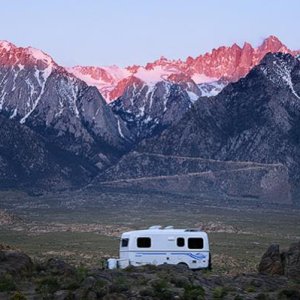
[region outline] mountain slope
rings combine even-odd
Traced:
[[[134,77],[131,77],[131,83],[126,89],[123,95],[113,102],[110,105],[115,113],[117,115],[125,121],[136,142],[159,133],[170,125],[179,121],[185,112],[186,112],[190,109],[192,104],[189,96],[185,88],[179,83],[158,82],[158,83],[151,87],[145,84],[140,80]]]
[[[127,149],[129,133],[122,120],[116,117],[95,87],[91,87],[68,72],[53,61],[51,57],[39,50],[31,48],[19,48],[8,42],[0,42],[0,112],[4,119],[10,119],[30,129],[48,145],[55,149],[57,159],[62,151],[67,159],[68,154],[78,160],[79,166],[84,162],[85,167],[82,174],[88,169],[91,175],[108,166],[117,159]],[[4,141],[1,136],[0,144],[5,145]]]
[[[219,95],[209,98],[200,98],[178,123],[165,130],[161,136],[142,141],[137,150],[139,154],[133,152],[124,157],[118,164],[109,169],[94,182],[109,185],[111,181],[124,187],[133,186],[142,188],[165,189],[175,190],[180,186],[185,187],[190,186],[192,190],[200,192],[204,190],[214,192],[221,188],[223,195],[251,195],[255,197],[264,197],[267,190],[269,200],[276,199],[280,193],[279,201],[289,201],[289,183],[295,186],[299,184],[300,158],[299,142],[300,108],[300,61],[296,58],[289,54],[279,53],[275,54],[267,54],[260,64],[256,67],[244,78],[235,83],[229,84]],[[140,154],[144,157],[143,162],[131,168],[132,161],[136,161]],[[189,161],[195,158],[201,158],[201,162],[191,165]],[[250,169],[245,162],[254,162]],[[218,161],[221,166],[216,171],[215,166]],[[227,169],[229,160],[234,167]],[[163,176],[174,176],[166,181]],[[170,170],[175,170],[170,175]],[[129,182],[133,178],[135,182]]]
[[[58,156],[54,147],[50,147],[44,139],[26,126],[21,124],[15,120],[10,120],[0,113],[0,134],[1,138],[0,149],[0,188],[13,188],[17,187],[31,190],[36,188],[45,190],[62,189],[69,188],[73,185],[79,186],[89,181],[91,172],[87,166],[79,163],[78,159],[72,157],[66,153],[64,158],[62,150]]]
[[[164,132],[159,139],[145,142],[141,149],[157,153],[192,156],[225,160],[242,160],[266,163],[282,163],[288,167],[292,178],[298,181],[299,177],[298,173],[300,165],[299,137],[300,107],[300,61],[289,54],[267,54],[261,64],[256,67],[243,79],[226,87],[219,95],[212,99],[202,99],[195,103],[194,107],[186,115],[181,122],[174,127]]]
[[[20,187],[25,186],[40,186],[44,188],[50,188],[69,187],[73,184],[78,186],[87,182],[100,171],[114,163],[126,151],[129,144],[130,134],[124,122],[115,115],[95,87],[91,87],[68,72],[62,67],[57,65],[50,56],[37,49],[17,47],[9,42],[3,41],[0,44],[0,112],[1,122],[0,151],[1,167],[0,186]]]

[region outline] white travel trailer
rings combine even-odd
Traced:
[[[125,268],[130,265],[135,266],[139,266],[149,264],[157,265],[168,264],[176,265],[181,264],[186,266],[191,269],[198,269],[211,268],[211,257],[209,249],[209,244],[208,237],[206,233],[197,229],[175,229],[171,226],[163,228],[160,226],[153,226],[148,229],[126,232],[122,234],[120,242],[120,259],[108,259],[108,269],[121,268]]]

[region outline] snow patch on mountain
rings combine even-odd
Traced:
[[[120,123],[120,121],[118,118],[117,121],[118,131],[121,137],[124,138],[125,138],[124,133],[123,135]]]
[[[125,68],[122,68],[115,65],[111,65],[113,66],[106,66],[100,67],[103,69],[111,75],[115,80],[119,81],[131,75],[132,73]]]
[[[136,77],[140,79],[146,83],[150,85],[154,85],[158,82],[160,81],[164,81],[168,80],[168,76],[172,74],[180,72],[176,68],[172,67],[160,66],[156,66],[152,69],[148,70],[143,67],[140,67],[134,75]]]
[[[41,71],[36,69],[35,72],[35,77],[38,82],[39,86],[40,86],[40,90],[39,94],[35,100],[33,98],[29,99],[28,100],[29,105],[27,105],[31,108],[29,110],[20,121],[21,124],[23,124],[27,121],[26,120],[36,108],[40,100],[44,93],[46,85],[47,80],[50,75],[52,71],[52,66],[50,63],[45,70]],[[31,89],[31,95],[33,95],[33,92],[32,85],[29,85]]]
[[[209,77],[204,74],[196,74],[196,73],[192,75],[191,78],[196,84],[206,83],[213,82],[218,80],[218,78],[215,78]]]
[[[218,95],[227,84],[226,82],[222,81],[216,81],[214,82],[210,82],[206,83],[198,84],[198,86],[201,92],[201,96],[204,97],[210,97]]]
[[[41,50],[30,47],[26,48],[27,53],[37,60],[41,60],[45,62],[49,67],[54,63],[52,59],[49,55],[46,54],[42,51]]]
[[[300,99],[300,97],[297,93],[294,88],[294,85],[292,81],[292,75],[291,73],[293,69],[294,66],[291,62],[290,64],[287,58],[280,54],[275,54],[274,56],[266,58],[266,60],[271,59],[273,60],[270,62],[268,62],[264,65],[260,67],[266,77],[278,86],[287,85],[293,94],[296,98]]]
[[[3,41],[0,41],[0,48],[1,48],[7,51],[11,50],[11,48],[15,47],[13,44],[5,40],[1,40]]]

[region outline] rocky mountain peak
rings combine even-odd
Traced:
[[[274,53],[268,53],[263,59],[260,65],[256,68],[261,71],[262,71],[266,78],[276,85],[277,88],[283,88],[281,89],[287,88],[291,91],[296,98],[300,99],[300,90],[299,86],[300,72],[300,61],[290,54],[278,53],[272,54]]]
[[[58,67],[52,58],[52,57],[40,50],[32,47],[22,48],[24,47],[17,47],[13,44],[6,41],[0,41],[0,65],[3,67],[10,67],[18,65],[18,67],[22,69],[22,68],[29,67],[29,68],[36,67],[40,70],[43,70],[47,68],[56,68]]]
[[[71,68],[70,71],[90,85],[95,85],[104,96],[107,102],[115,101],[122,93],[125,89],[124,85],[125,79],[131,76],[135,76],[148,84],[154,85],[158,82],[168,80],[172,74],[185,74],[186,82],[192,80],[197,84],[210,83],[225,79],[228,82],[233,82],[246,75],[253,67],[259,63],[266,53],[270,52],[274,53],[280,51],[286,53],[296,54],[296,52],[289,50],[286,46],[282,44],[278,38],[274,36],[270,36],[264,40],[258,48],[254,48],[247,42],[241,47],[235,43],[231,46],[223,46],[213,49],[211,52],[200,55],[194,58],[190,56],[184,61],[180,60],[170,60],[163,56],[153,62],[149,62],[144,66],[135,65],[124,68],[118,68],[118,74],[121,76],[115,76],[116,72],[116,68],[106,67],[105,72],[101,73],[96,69],[89,69],[88,75],[84,67]],[[107,73],[111,75],[114,80],[107,80]],[[128,85],[131,80],[126,80]],[[103,70],[103,67],[98,68]],[[119,86],[120,80],[122,82]]]
[[[287,48],[276,36],[272,35],[262,41],[264,42],[262,44],[262,45],[258,47],[258,51],[261,52],[267,53],[268,52],[278,52],[282,51],[286,52],[288,50]]]
[[[7,51],[9,51],[13,48],[16,48],[16,46],[12,43],[8,41],[4,40],[0,40],[0,49],[3,50],[3,49]]]
[[[68,157],[72,161],[71,165],[82,167],[75,168],[77,172],[91,175],[94,172],[105,167],[122,152],[127,145],[127,130],[122,120],[115,116],[97,89],[88,85],[83,81],[79,79],[62,67],[57,65],[49,55],[32,47],[24,48],[15,46],[3,41],[0,48],[0,115],[3,119],[3,123],[10,122],[11,126],[3,130],[2,136],[12,134],[6,131],[25,127],[23,140],[32,138],[34,146],[28,149],[28,153],[15,162],[25,166],[26,155],[35,157],[34,147],[39,147],[41,153],[46,153],[50,164],[55,162],[58,171],[65,163],[63,157]],[[8,148],[0,148],[0,160],[10,156],[14,147],[20,149],[24,148],[19,142],[11,139]],[[17,172],[11,176],[18,178],[20,172],[12,166],[12,160],[8,158],[7,165]],[[38,169],[39,158],[32,162],[32,167]],[[20,140],[20,136],[16,134],[16,139]],[[43,173],[43,177],[48,175]]]

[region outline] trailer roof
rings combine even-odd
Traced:
[[[198,229],[171,229],[157,228],[153,229],[149,228],[150,229],[138,230],[133,231],[125,232],[121,235],[149,235],[156,234],[154,235],[177,234],[183,234],[186,236],[205,235],[207,235],[206,232],[202,231]]]

